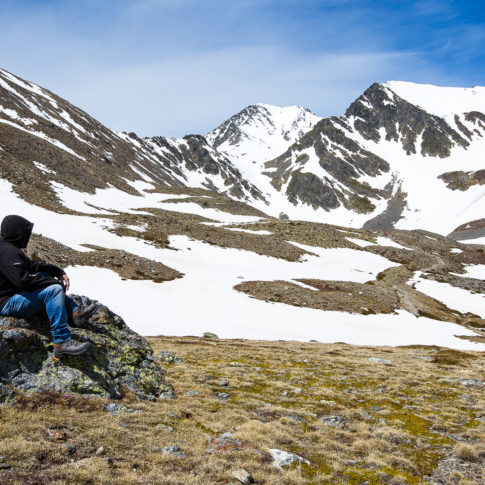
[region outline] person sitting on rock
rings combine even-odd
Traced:
[[[0,256],[0,316],[8,316],[22,318],[28,318],[45,309],[50,322],[50,328],[54,345],[54,355],[58,357],[65,355],[82,355],[91,345],[87,342],[82,343],[72,339],[68,323],[68,314],[72,315],[72,325],[77,326],[82,326],[97,308],[96,303],[79,309],[74,300],[65,294],[70,285],[69,279],[63,270],[52,264],[36,262],[26,256],[22,249],[26,248],[32,234],[33,224],[19,215],[7,215],[1,223]]]

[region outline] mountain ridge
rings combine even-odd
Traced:
[[[355,227],[379,227],[422,228],[447,234],[467,223],[481,218],[479,201],[484,191],[479,154],[484,147],[485,133],[485,113],[476,110],[455,112],[460,108],[485,110],[485,88],[450,88],[394,81],[372,85],[348,107],[344,115],[320,118],[306,108],[295,106],[279,107],[258,103],[248,106],[205,135],[188,135],[180,139],[160,136],[141,138],[134,133],[113,132],[82,111],[41,87],[0,69],[0,126],[2,145],[2,175],[14,183],[18,191],[33,197],[26,187],[37,187],[43,204],[59,209],[57,192],[51,183],[61,184],[72,189],[90,192],[111,186],[130,193],[137,191],[132,184],[137,180],[169,187],[188,187],[212,190],[248,204],[275,217],[284,212],[289,218],[340,224]],[[432,206],[421,193],[427,191],[432,192],[453,216],[449,224],[439,223],[437,202]],[[407,100],[426,105],[431,112],[443,103],[441,92],[452,97],[448,108],[442,107],[438,116]],[[429,100],[423,93],[435,93]]]

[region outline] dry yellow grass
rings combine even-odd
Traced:
[[[240,467],[248,470],[259,484],[389,484],[426,484],[425,477],[433,477],[440,483],[483,484],[485,425],[482,418],[485,408],[483,388],[463,385],[460,378],[485,379],[482,354],[421,347],[379,348],[332,344],[157,337],[149,339],[156,354],[161,350],[173,351],[184,359],[183,363],[165,365],[168,381],[174,385],[179,398],[154,402],[123,401],[126,405],[143,411],[113,415],[105,411],[107,400],[49,394],[21,398],[16,405],[0,407],[0,483],[79,484],[214,484],[237,483],[231,474]],[[296,453],[311,463],[278,469],[273,466],[267,450],[273,448]],[[210,440],[228,432],[232,433],[230,439],[245,443],[239,450],[207,452]],[[163,453],[162,448],[179,445],[186,458]],[[327,416],[339,416],[347,420],[333,427],[323,420]],[[391,365],[371,362],[369,356],[392,360]],[[219,393],[229,393],[229,399],[220,399]],[[95,454],[100,445],[104,448],[102,454]]]

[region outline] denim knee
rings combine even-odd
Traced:
[[[58,284],[53,284],[45,288],[46,293],[47,292],[54,297],[57,297],[64,294],[64,291],[62,286]]]

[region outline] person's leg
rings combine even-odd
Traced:
[[[65,296],[64,291],[61,285],[53,284],[39,291],[39,295],[44,301],[46,312],[49,318],[52,338],[54,343],[61,343],[70,339],[71,335],[68,325],[68,317],[66,307]]]
[[[65,303],[68,314],[68,315],[72,315],[75,313],[80,309],[76,303],[71,297],[66,295],[65,298]]]
[[[71,333],[68,327],[68,321],[63,288],[59,285],[55,284],[42,289],[29,292],[25,291],[15,295],[8,300],[1,312],[2,316],[10,316],[22,318],[27,318],[32,316],[45,308],[47,314],[51,325],[50,328],[54,343],[60,343],[70,339]]]
[[[8,316],[20,318],[29,318],[43,309],[44,303],[42,299],[38,297],[38,292],[24,292],[13,295],[6,303],[0,313],[1,316]]]

